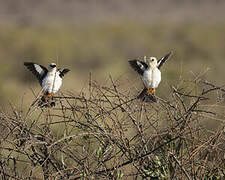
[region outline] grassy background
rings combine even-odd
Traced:
[[[80,1],[63,1],[57,0],[53,2],[49,0],[38,2],[34,0],[17,2],[16,1],[0,1],[0,64],[0,96],[2,105],[7,105],[9,101],[18,104],[22,98],[27,102],[33,97],[31,87],[36,93],[40,88],[34,77],[23,66],[23,61],[33,61],[47,66],[50,62],[55,62],[61,67],[66,67],[72,70],[65,78],[62,89],[79,93],[86,86],[89,72],[93,73],[93,78],[104,83],[110,74],[115,78],[123,77],[125,88],[136,88],[138,92],[142,87],[141,81],[128,65],[127,60],[135,58],[141,58],[146,55],[160,58],[169,51],[173,51],[173,56],[162,69],[163,80],[156,92],[161,97],[167,97],[169,86],[178,83],[183,79],[192,79],[200,74],[205,74],[206,78],[220,85],[224,84],[224,78],[225,34],[224,11],[225,3],[220,0],[213,2],[209,0],[189,1],[163,0],[165,1],[144,0],[140,2],[133,0],[124,0],[122,4],[120,0],[106,1],[92,1],[88,0]]]
[[[127,60],[135,58],[143,58],[143,55],[161,57],[171,50],[174,54],[162,69],[162,73],[163,78],[162,82],[157,90],[157,94],[162,97],[167,97],[167,90],[171,84],[177,84],[181,79],[192,79],[200,74],[204,74],[208,80],[212,80],[219,85],[223,85],[224,81],[224,67],[225,63],[223,59],[225,55],[224,34],[225,28],[225,24],[204,24],[200,25],[196,23],[178,24],[180,25],[163,23],[159,24],[125,23],[121,23],[115,24],[102,24],[82,26],[70,26],[64,27],[59,25],[55,25],[50,27],[34,27],[4,26],[0,31],[0,41],[1,77],[0,79],[1,85],[0,89],[1,93],[2,105],[8,101],[17,102],[21,100],[21,96],[25,94],[25,100],[30,98],[32,95],[30,88],[36,91],[40,89],[38,84],[34,77],[23,66],[23,61],[32,61],[46,66],[52,62],[56,62],[61,67],[66,67],[72,70],[65,78],[62,89],[72,91],[78,92],[87,85],[88,73],[92,72],[93,78],[103,83],[110,74],[115,78],[121,78],[125,79],[127,88],[135,85],[139,89],[143,88],[139,78],[128,65]]]

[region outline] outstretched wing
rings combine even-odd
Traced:
[[[48,70],[43,66],[35,63],[29,62],[24,62],[24,64],[36,77],[39,81],[40,85],[41,84],[43,79],[48,72]]]
[[[158,69],[160,69],[160,68],[169,57],[172,53],[173,52],[169,52],[169,53],[164,56],[165,57],[160,58],[157,65]]]
[[[148,68],[148,65],[146,63],[139,60],[132,60],[128,61],[131,66],[134,70],[138,72],[138,74],[143,75],[144,71]]]
[[[59,69],[58,72],[59,70],[59,75],[62,79],[62,77],[71,70],[68,69],[61,69],[63,70]]]

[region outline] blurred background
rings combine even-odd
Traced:
[[[182,79],[193,80],[198,74],[218,85],[224,85],[225,51],[225,0],[165,0],[161,1],[155,0],[44,0],[26,0],[9,0],[5,1],[0,0],[0,97],[2,106],[12,103],[16,105],[27,102],[31,104],[33,97],[32,90],[37,93],[40,89],[38,82],[34,77],[23,65],[23,61],[32,61],[46,66],[53,61],[60,67],[70,68],[71,72],[66,75],[63,83],[62,90],[78,93],[87,87],[89,72],[93,73],[92,78],[102,83],[106,83],[109,75],[112,75],[114,79],[119,79],[127,89],[136,89],[134,94],[143,88],[139,77],[128,65],[128,60],[145,56],[155,56],[159,58],[173,50],[173,55],[162,68],[163,78],[162,82],[157,90],[157,95],[166,99],[170,85],[178,84]]]

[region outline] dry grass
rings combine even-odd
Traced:
[[[56,108],[40,108],[35,105],[31,106],[26,112],[12,106],[11,113],[0,112],[1,130],[0,172],[2,179],[120,179],[223,179],[225,175],[225,151],[225,126],[224,105],[223,107],[225,89],[208,82],[199,79],[188,83],[188,88],[184,86],[171,87],[170,94],[166,100],[159,98],[159,102],[154,104],[142,103],[134,98],[131,92],[120,88],[120,83],[114,82],[113,77],[109,77],[109,83],[103,86],[94,81],[90,77],[88,91],[85,95],[82,91],[79,95],[69,94],[56,97]],[[216,129],[209,129],[205,124],[206,120],[219,123]]]

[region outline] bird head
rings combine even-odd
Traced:
[[[149,66],[152,68],[157,67],[157,59],[154,57],[150,57],[148,60]]]
[[[55,68],[56,68],[56,64],[55,63],[51,63],[48,67],[48,69],[49,71]]]

